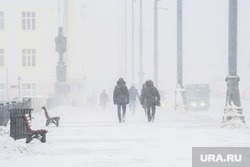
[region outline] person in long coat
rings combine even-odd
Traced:
[[[119,123],[124,122],[125,122],[126,106],[129,102],[129,94],[128,89],[126,85],[126,82],[122,79],[124,78],[120,78],[117,82],[117,84],[114,89],[113,94],[113,101],[116,106],[117,104],[117,107]],[[121,116],[121,113],[121,107],[123,111]]]
[[[133,114],[135,114],[136,104],[136,99],[138,98],[139,100],[139,95],[138,91],[135,87],[133,84],[129,90],[129,107],[131,112],[132,110]]]
[[[145,115],[146,116],[147,115],[146,106],[146,102],[145,97],[142,101],[142,98],[145,92],[146,85],[145,82],[142,86],[140,99],[139,99],[143,109],[144,109]]]
[[[142,92],[140,100],[141,100],[141,103],[143,103],[143,106],[146,107],[147,116],[148,118],[148,122],[154,122],[156,107],[154,106],[160,106],[160,95],[158,90],[154,85],[152,80],[147,80],[145,84],[145,88],[144,89]]]
[[[106,109],[106,105],[109,101],[109,99],[108,95],[105,90],[103,90],[100,96],[100,107],[101,105],[104,111]]]

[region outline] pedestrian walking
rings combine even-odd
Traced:
[[[144,108],[145,116],[147,116],[146,107],[146,101],[145,97],[142,101],[142,95],[144,95],[145,91],[144,93],[146,86],[145,82],[142,86],[142,87],[141,91],[140,102],[141,103],[143,110]]]
[[[124,78],[120,78],[117,82],[117,84],[114,89],[113,96],[113,101],[116,106],[117,104],[117,108],[119,123],[124,122],[125,122],[126,106],[129,102],[129,94],[128,89],[126,85],[126,82],[122,79]],[[121,107],[122,109],[122,116],[121,113]]]
[[[106,109],[106,105],[109,101],[108,94],[104,91],[106,90],[103,90],[100,96],[100,107],[101,105],[104,111]]]
[[[136,104],[136,99],[138,98],[139,100],[139,95],[138,91],[134,86],[133,84],[129,90],[129,103],[130,113],[132,110],[133,114],[135,114]]]
[[[147,80],[145,84],[145,89],[142,93],[141,96],[141,100],[145,106],[146,107],[148,122],[154,122],[156,107],[154,106],[160,106],[160,95],[156,87],[155,88],[152,80]]]

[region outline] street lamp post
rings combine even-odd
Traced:
[[[228,45],[228,75],[226,79],[227,85],[226,103],[226,107],[230,106],[234,107],[234,111],[237,111],[237,114],[241,114],[240,118],[244,123],[244,117],[242,114],[241,102],[240,98],[238,82],[239,82],[240,78],[237,74],[237,0],[229,0],[229,23],[228,40],[229,38]],[[224,121],[228,121],[233,118],[232,117],[226,115],[227,110],[226,108],[225,110],[225,116],[223,117]]]
[[[58,31],[58,35],[55,39],[56,48],[55,49],[58,54],[59,54],[59,61],[57,62],[56,71],[56,78],[55,89],[55,93],[57,100],[58,104],[62,104],[66,102],[67,96],[70,90],[69,89],[70,87],[68,83],[67,82],[67,66],[64,60],[64,54],[66,54],[67,50],[67,37],[66,37],[62,34],[65,34],[65,31],[67,31],[66,21],[67,15],[67,8],[68,4],[67,1],[63,0],[58,0],[58,25],[59,23]],[[63,6],[61,5],[61,1],[63,1]],[[61,9],[64,8],[63,12],[61,12]],[[63,28],[64,26],[64,30]]]
[[[158,0],[154,0],[154,78],[155,86],[158,87],[158,10],[157,12],[158,8],[157,10],[158,6]]]
[[[186,101],[185,90],[183,86],[183,66],[182,68],[183,63],[182,44],[182,0],[177,0],[177,85],[175,93],[176,93],[175,98],[175,111],[186,111]]]
[[[125,75],[124,73],[125,77],[126,81],[127,79],[127,0],[125,0],[124,3],[124,54],[125,60],[124,58],[125,64]]]
[[[182,42],[182,0],[177,0],[177,83],[182,89],[183,85],[183,68],[182,64],[183,65]]]
[[[132,21],[131,26],[131,56],[132,64],[131,70],[132,74],[131,72],[132,77],[131,75],[132,79],[131,80],[132,84],[134,84],[134,1],[136,0],[132,0],[131,7],[132,10],[130,11],[132,11],[131,16],[132,17],[131,20]]]
[[[139,82],[141,86],[143,82],[144,71],[143,73],[143,50],[142,52],[143,48],[142,50],[143,42],[142,27],[142,0],[140,0],[139,18],[139,58],[140,56],[139,65]]]

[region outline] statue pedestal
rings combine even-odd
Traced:
[[[69,93],[70,89],[70,87],[68,83],[64,82],[56,82],[55,85],[55,93],[58,104],[67,104],[67,94]]]
[[[68,104],[68,99],[67,94],[69,93],[70,89],[70,87],[68,83],[66,82],[67,78],[67,67],[64,61],[63,60],[63,55],[67,50],[66,46],[67,42],[67,39],[64,35],[63,37],[62,27],[59,27],[58,30],[58,35],[55,39],[56,47],[56,52],[60,53],[59,54],[59,60],[56,67],[56,80],[57,80],[55,84],[55,95],[52,99],[51,97],[51,103],[52,107],[53,105],[55,106]]]
[[[63,63],[58,63],[56,67],[56,74],[57,82],[58,82],[62,83],[66,81],[66,74],[67,66]]]

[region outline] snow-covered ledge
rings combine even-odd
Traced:
[[[175,93],[176,93],[175,102],[175,111],[180,113],[185,114],[187,113],[187,109],[186,109],[187,107],[185,103],[184,102],[183,98],[183,94],[185,91],[185,89],[180,87],[178,83]]]
[[[241,107],[237,107],[232,101],[230,106],[229,102],[228,101],[226,108],[225,106],[225,110],[224,115],[221,127],[236,128],[247,128],[246,124],[243,122],[241,118],[244,116],[241,113],[242,108]],[[226,119],[230,117],[231,118],[230,120]]]

